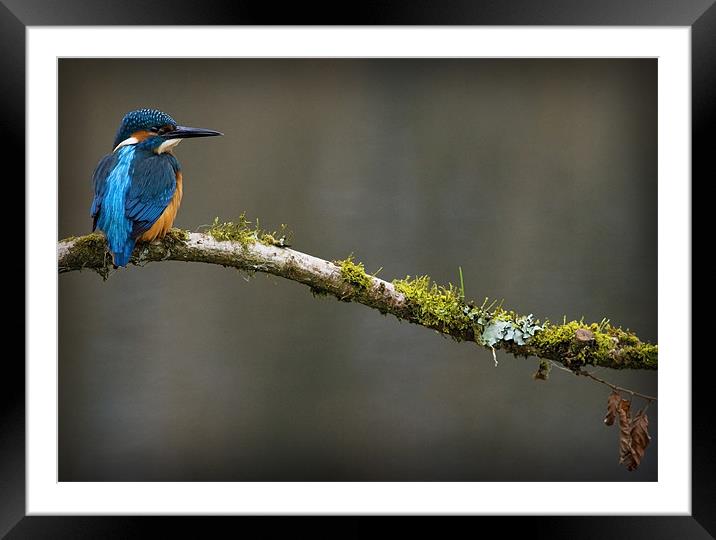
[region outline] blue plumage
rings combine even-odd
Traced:
[[[115,137],[115,149],[100,161],[93,174],[94,197],[91,205],[90,214],[93,221],[93,230],[100,229],[105,234],[115,266],[126,266],[138,239],[149,240],[162,237],[172,225],[181,197],[181,191],[176,184],[180,173],[180,165],[170,150],[178,139],[222,135],[212,130],[179,126],[168,114],[152,109],[140,109],[126,114]]]
[[[98,228],[104,232],[114,259],[114,265],[126,267],[138,237],[152,227],[170,202],[176,189],[176,174],[180,169],[179,163],[173,155],[168,153],[156,154],[151,149],[153,145],[147,142],[141,144],[124,146],[104,158],[96,169],[94,177],[95,196],[92,203],[91,216],[94,220],[93,228]]]
[[[156,154],[148,150],[139,148],[135,160],[135,164],[132,174],[132,182],[126,196],[126,213],[129,219],[133,221],[132,235],[136,238],[149,229],[160,216],[171,200],[176,189],[176,175],[180,168],[179,163],[172,154]]]
[[[133,250],[136,238],[131,236],[132,222],[128,217],[125,210],[127,192],[132,182],[131,172],[133,165],[135,150],[134,146],[126,146],[119,149],[113,166],[105,176],[95,178],[95,193],[101,192],[101,196],[96,196],[92,206],[99,211],[95,218],[96,224],[106,235],[110,250],[114,255],[114,263],[118,266],[125,266]]]

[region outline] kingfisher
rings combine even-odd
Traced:
[[[115,267],[123,267],[127,265],[137,241],[150,241],[163,238],[172,226],[181,202],[183,190],[181,169],[172,149],[185,138],[219,136],[224,134],[214,130],[181,126],[168,114],[155,109],[144,108],[128,112],[124,117],[117,131],[112,151],[101,159],[93,173],[94,197],[89,211],[93,222],[92,230],[100,229],[106,237]]]

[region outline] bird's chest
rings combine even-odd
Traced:
[[[183,192],[182,172],[176,171],[176,185],[174,193],[169,203],[157,220],[149,229],[141,235],[138,239],[144,241],[152,241],[159,238],[163,238],[173,225],[180,206]]]

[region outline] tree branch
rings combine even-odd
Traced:
[[[308,286],[315,295],[332,295],[342,301],[357,302],[404,320],[432,329],[460,341],[471,341],[485,347],[504,350],[516,356],[531,356],[560,362],[572,371],[579,372],[582,366],[593,365],[621,369],[657,369],[657,346],[642,342],[632,333],[603,322],[590,324],[574,321],[558,324],[544,323],[540,326],[530,318],[499,308],[493,310],[464,301],[459,288],[436,286],[426,277],[388,282],[365,273],[362,265],[349,259],[331,262],[285,247],[271,235],[247,235],[243,229],[236,241],[218,240],[210,234],[194,233],[173,229],[161,242],[138,244],[130,262],[137,266],[167,260],[216,264],[249,272],[263,272],[295,281]],[[57,248],[59,273],[87,269],[95,270],[106,280],[113,269],[104,237],[97,233],[86,236],[69,238],[59,242]]]

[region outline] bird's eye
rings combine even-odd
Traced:
[[[159,132],[159,128],[157,127],[151,127],[149,131],[156,133]]]

